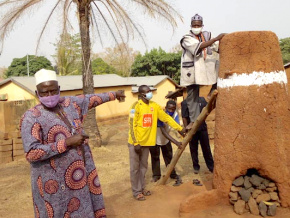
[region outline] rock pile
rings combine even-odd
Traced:
[[[276,184],[273,182],[256,174],[241,176],[235,179],[232,184],[230,194],[229,192],[230,203],[234,205],[234,211],[238,214],[242,214],[248,212],[250,212],[255,215],[260,215],[264,217],[268,215],[269,216],[274,216],[276,213],[276,208],[280,206],[280,202],[278,194],[278,190]]]

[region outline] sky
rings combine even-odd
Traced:
[[[212,36],[216,36],[221,33],[230,33],[240,31],[272,31],[277,35],[279,39],[283,38],[290,37],[290,30],[289,26],[290,20],[290,15],[289,11],[290,5],[290,0],[166,0],[176,9],[183,18],[183,21],[177,19],[177,26],[173,32],[170,25],[163,20],[157,19],[151,19],[139,10],[136,9],[134,19],[142,28],[147,46],[145,46],[141,39],[136,37],[128,43],[133,50],[139,51],[143,54],[151,49],[160,47],[167,52],[178,44],[183,35],[187,33],[190,29],[190,20],[193,15],[197,13],[203,17],[204,30],[212,32]],[[4,48],[0,56],[0,67],[8,67],[14,58],[21,58],[28,54],[35,55],[36,46],[40,27],[48,13],[48,2],[53,2],[53,0],[48,1],[43,1],[42,5],[32,11],[19,22],[10,33],[4,42]],[[47,57],[54,64],[52,56],[55,52],[55,48],[52,44],[57,42],[59,35],[56,27],[60,22],[55,16],[43,37],[37,55]],[[104,44],[102,48],[93,35],[93,53],[101,52],[106,47],[114,47],[115,43],[112,39],[105,37]],[[4,15],[5,11],[0,10],[0,18]]]

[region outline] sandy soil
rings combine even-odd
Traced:
[[[212,189],[212,179],[213,175],[207,170],[202,156],[200,153],[201,172],[197,175],[193,174],[192,164],[188,147],[186,148],[176,167],[178,174],[180,174],[184,183],[180,186],[174,188],[174,180],[169,179],[167,185],[163,186],[156,186],[156,184],[150,182],[152,174],[150,160],[146,176],[146,180],[148,187],[152,192],[152,196],[147,197],[146,201],[140,202],[135,200],[132,196],[130,186],[127,141],[127,133],[128,129],[127,122],[127,118],[122,118],[113,123],[108,122],[99,124],[99,126],[105,145],[92,151],[99,175],[105,200],[107,213],[107,217],[134,217],[143,218],[147,217],[162,218],[170,218],[179,217],[179,204],[188,196]],[[32,200],[30,182],[30,168],[28,162],[24,159],[10,163],[1,165],[0,168],[1,175],[0,180],[0,217],[15,218],[21,217],[25,218],[34,216],[32,204]],[[222,217],[229,218],[240,217],[244,218],[257,217],[248,213],[241,216],[234,213],[231,205],[224,205],[222,206],[214,206],[205,210],[197,211],[193,214],[182,215],[182,217],[198,217],[202,218],[211,217]],[[290,217],[290,209],[278,208],[276,217]],[[196,186],[192,184],[192,179],[199,179],[203,184],[203,186]],[[165,172],[165,166],[161,169]],[[162,159],[162,166],[164,164]]]

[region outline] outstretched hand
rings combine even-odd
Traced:
[[[89,136],[84,134],[75,134],[77,135],[72,135],[72,136],[67,138],[65,141],[67,146],[70,147],[75,147],[79,146],[83,144],[85,140],[89,138]]]
[[[216,39],[217,41],[222,39],[226,34],[227,33],[222,33],[220,34],[216,37]]]
[[[124,101],[125,97],[126,97],[124,93],[124,90],[119,90],[117,91],[116,92],[116,98],[120,101]]]

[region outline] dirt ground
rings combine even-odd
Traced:
[[[107,215],[109,217],[132,217],[145,218],[149,217],[160,218],[169,218],[180,217],[179,212],[179,205],[186,197],[195,194],[211,189],[213,176],[207,169],[201,153],[200,154],[201,171],[198,175],[193,174],[192,164],[188,147],[186,148],[176,167],[177,173],[181,175],[183,181],[182,185],[177,187],[173,186],[174,180],[169,179],[165,186],[156,186],[156,184],[150,182],[152,174],[150,159],[146,178],[147,188],[152,191],[152,196],[147,197],[146,201],[140,202],[135,200],[132,196],[130,185],[129,170],[129,157],[127,145],[127,137],[128,131],[127,118],[123,118],[111,122],[104,122],[99,124],[100,131],[103,136],[104,146],[92,150],[99,175],[105,200]],[[34,216],[32,204],[32,200],[30,182],[30,168],[28,162],[24,159],[0,165],[0,217],[15,218],[29,218]],[[248,213],[240,216],[234,213],[231,205],[224,205],[222,206],[214,206],[205,210],[197,211],[193,214],[182,215],[181,217],[191,217],[198,218],[215,217],[232,218],[239,217],[246,218],[257,217]],[[290,209],[278,208],[276,217],[290,217]],[[192,179],[199,179],[203,184],[203,186],[196,186],[192,184]],[[161,160],[163,173],[165,171],[164,162]],[[176,150],[176,145],[173,149]]]

